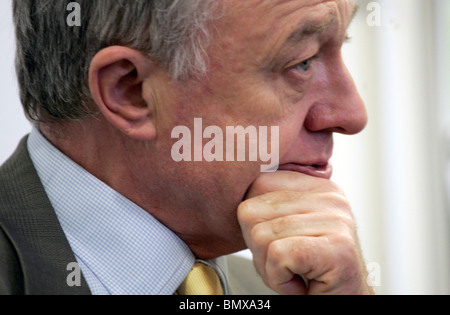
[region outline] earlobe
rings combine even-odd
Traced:
[[[118,46],[112,46],[102,50],[95,55],[90,65],[89,78],[89,84],[91,93],[94,100],[102,113],[109,122],[126,135],[137,140],[152,140],[156,138],[156,131],[154,117],[154,104],[150,104],[144,99],[143,95],[144,81],[152,74],[152,64],[150,60],[140,52],[126,47]]]

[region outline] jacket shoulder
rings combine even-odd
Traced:
[[[60,224],[31,159],[27,147],[27,137],[25,137],[19,145],[16,151],[8,161],[0,167],[0,254],[0,281],[5,280],[4,288],[0,286],[0,293],[11,294],[21,293],[28,294],[50,295],[61,294],[65,295],[74,294],[91,294],[83,278],[81,287],[71,287],[67,286],[68,265],[76,260]]]
[[[9,238],[0,226],[0,295],[19,295],[24,294],[24,286],[23,275],[18,256],[16,251],[14,247]]]

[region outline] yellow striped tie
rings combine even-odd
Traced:
[[[194,264],[194,266],[191,271],[183,282],[178,289],[177,292],[178,295],[224,295],[220,279],[215,270],[211,267],[203,263],[198,262]]]

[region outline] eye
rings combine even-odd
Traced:
[[[309,70],[311,68],[312,62],[314,58],[315,57],[312,57],[294,66],[293,69],[294,69],[302,73],[302,74],[306,74]]]

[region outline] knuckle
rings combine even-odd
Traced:
[[[344,195],[344,191],[343,190],[340,186],[335,183],[331,181],[329,182],[330,184],[330,190],[339,194]]]
[[[341,233],[337,233],[334,238],[337,245],[339,245],[339,248],[348,249],[352,249],[356,245],[355,240],[349,233],[343,232]]]
[[[275,240],[268,245],[267,252],[267,259],[273,264],[277,264],[281,261],[284,254],[285,247],[282,241],[280,240]]]
[[[329,198],[330,196],[330,200],[335,207],[342,209],[350,209],[351,207],[348,199],[343,195],[337,192],[331,192]]]
[[[345,261],[349,261],[354,259],[357,255],[358,251],[358,244],[356,240],[352,235],[348,233],[343,232],[341,233],[337,233],[333,238],[333,242],[336,248],[336,252],[335,252],[340,259],[339,260]]]
[[[292,216],[288,216],[290,217],[281,217],[276,220],[273,220],[273,222],[271,222],[271,230],[274,237],[278,237],[283,234],[283,233],[289,226],[293,224],[293,220]]]
[[[336,213],[335,215],[335,219],[336,223],[341,229],[343,231],[347,232],[351,234],[356,230],[356,224],[354,220],[353,216],[351,216],[346,213]]]
[[[245,200],[238,206],[237,213],[238,219],[241,224],[246,224],[250,223],[253,219],[254,217],[254,208],[252,204],[251,200]]]
[[[268,240],[267,229],[264,224],[256,224],[251,230],[250,235],[252,242],[254,246],[259,248],[265,246]]]
[[[321,196],[322,197],[330,208],[331,209],[339,210],[341,212],[351,216],[352,218],[352,210],[351,205],[347,197],[337,192],[328,192]]]
[[[249,195],[254,196],[256,196],[264,194],[274,189],[273,184],[274,183],[273,179],[276,174],[270,173],[263,173],[253,182],[249,191]]]

